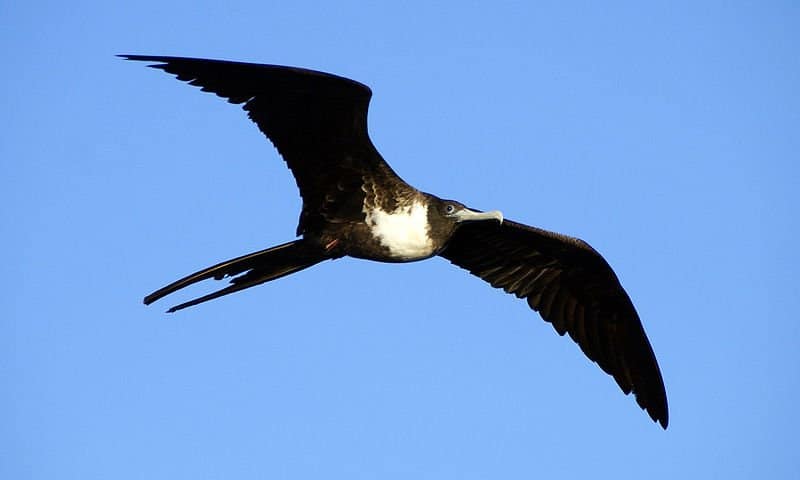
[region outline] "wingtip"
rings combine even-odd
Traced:
[[[657,421],[661,426],[664,430],[667,430],[669,422],[668,415],[664,414],[665,415],[657,419]]]
[[[669,423],[669,416],[668,412],[665,408],[657,411],[649,407],[645,409],[646,411],[654,422],[660,425],[662,429],[667,430]]]
[[[148,65],[151,67],[155,67],[168,61],[170,57],[155,56],[147,55],[125,54],[116,54],[115,56],[119,58],[130,61],[156,62],[152,65]]]
[[[669,409],[667,400],[666,393],[663,388],[663,381],[662,384],[662,393],[659,399],[660,400],[656,405],[652,406],[653,410],[653,419],[659,423],[664,430],[667,430],[669,423]]]

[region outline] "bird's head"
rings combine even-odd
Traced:
[[[503,213],[497,210],[484,212],[471,209],[457,201],[442,199],[431,196],[428,212],[429,224],[436,234],[446,236],[450,236],[460,224],[471,222],[484,221],[495,221],[502,224],[503,220]]]

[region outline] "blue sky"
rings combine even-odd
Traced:
[[[386,6],[376,2],[169,2],[144,0],[122,7],[103,2],[8,2],[0,8],[4,51],[0,95],[0,187],[5,269],[0,307],[0,477],[41,479],[370,478],[676,478],[796,478],[800,376],[797,265],[800,127],[800,58],[797,54],[800,8],[793,2],[672,2],[657,6],[631,2],[408,3]],[[424,190],[463,201],[476,209],[501,209],[508,218],[584,238],[605,255],[639,311],[662,368],[670,401],[670,429],[663,432],[566,338],[561,338],[527,306],[438,259],[410,265],[387,265],[344,259],[174,315],[162,313],[172,303],[218,286],[206,284],[148,308],[141,296],[197,268],[292,239],[300,205],[294,183],[280,158],[240,109],[136,63],[115,59],[117,53],[197,56],[310,67],[357,79],[374,89],[369,121],[372,140],[401,177]]]

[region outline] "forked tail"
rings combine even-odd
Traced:
[[[144,298],[144,303],[148,305],[163,297],[192,284],[211,278],[218,280],[233,276],[228,287],[170,308],[167,313],[170,313],[291,274],[312,266],[331,257],[322,248],[300,239],[226,261],[189,275],[154,292]]]

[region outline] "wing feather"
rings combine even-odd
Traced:
[[[334,222],[363,219],[364,182],[378,178],[384,183],[402,182],[376,150],[368,135],[367,117],[371,91],[367,86],[346,78],[322,72],[293,67],[192,58],[161,56],[120,55],[129,60],[155,62],[149,66],[175,75],[178,79],[224,98],[234,104],[241,104],[248,116],[277,149],[293,173],[304,203],[298,234],[303,233],[308,225],[322,218]]]
[[[586,356],[614,378],[625,394],[633,392],[639,405],[666,429],[668,422],[668,406],[663,381],[654,353],[633,305],[610,266],[591,246],[581,240],[506,220],[500,226],[493,222],[476,222],[460,226],[440,255],[498,288],[523,299],[547,321],[551,323],[559,335],[568,334],[579,346]]]

